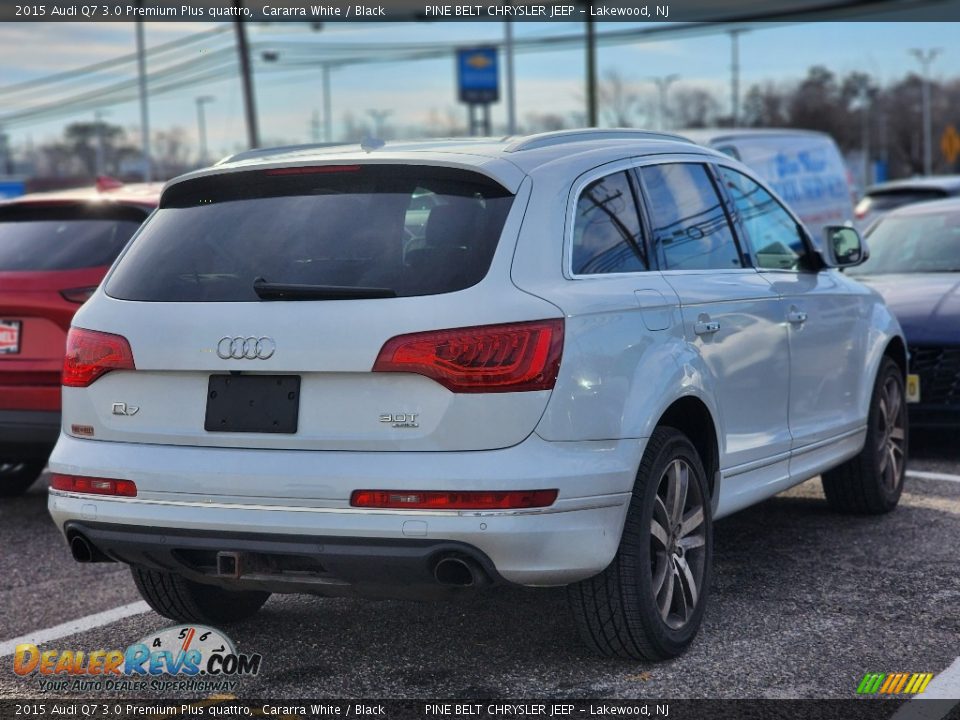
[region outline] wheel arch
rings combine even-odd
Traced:
[[[908,351],[903,339],[899,336],[894,336],[888,343],[885,348],[883,354],[885,357],[889,357],[897,363],[905,378],[908,372],[909,362]]]
[[[699,398],[693,395],[686,395],[674,401],[663,413],[657,421],[656,426],[668,426],[683,432],[690,440],[696,449],[704,466],[708,484],[708,492],[711,499],[711,504],[715,510],[719,490],[720,460],[719,441],[717,433],[717,425],[707,405]]]

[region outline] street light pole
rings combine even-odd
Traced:
[[[137,53],[138,57],[138,80],[141,128],[141,146],[144,182],[150,182],[152,178],[152,165],[150,149],[150,136],[148,110],[148,100],[146,78],[146,65],[144,31],[143,22],[137,20],[136,25]]]
[[[331,87],[331,67],[329,63],[322,64],[322,89],[324,116],[323,120],[324,134],[324,142],[328,143],[332,143],[332,110]]]
[[[207,147],[206,126],[205,122],[204,105],[214,101],[215,97],[207,95],[195,97],[197,111],[199,150],[199,165],[202,166],[206,165],[208,156]]]
[[[97,110],[94,114],[96,127],[96,131],[98,140],[96,154],[96,175],[99,176],[105,175],[105,143],[103,119],[108,113],[103,110]]]
[[[930,66],[943,49],[937,48],[922,49],[914,48],[909,51],[922,65],[923,79],[922,91],[924,146],[924,175],[932,175],[932,130],[930,80]]]
[[[505,58],[507,125],[507,135],[516,135],[516,108],[514,58],[514,46],[512,21],[504,21],[504,34]]]
[[[666,125],[667,111],[667,94],[670,86],[679,79],[679,75],[675,74],[670,74],[665,76],[654,77],[650,79],[658,86],[659,96],[658,129],[662,131],[667,129]]]
[[[745,29],[735,29],[729,31],[731,42],[731,94],[732,124],[734,128],[740,126],[740,70],[739,47],[739,36],[748,31]]]

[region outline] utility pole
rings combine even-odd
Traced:
[[[137,52],[138,58],[138,77],[141,131],[141,147],[144,182],[150,182],[152,178],[152,163],[150,149],[150,136],[148,110],[148,99],[146,79],[146,63],[143,21],[136,21]],[[137,4],[142,6],[142,0]]]
[[[504,30],[506,89],[507,135],[516,135],[516,106],[515,85],[514,52],[512,21],[504,21]]]
[[[670,86],[679,79],[679,75],[675,74],[670,74],[666,76],[653,77],[651,79],[657,86],[659,94],[658,129],[662,131],[667,130],[667,94]]]
[[[260,144],[252,74],[244,21],[239,16],[235,23],[235,28],[241,72],[248,140],[248,144],[251,149],[259,148]],[[242,14],[243,0],[234,0],[234,6],[239,14]]]
[[[204,95],[195,98],[197,111],[199,149],[199,166],[206,166],[208,157],[207,146],[206,127],[204,111],[204,105],[215,100],[214,96]]]
[[[332,137],[332,109],[331,86],[331,65],[325,62],[322,66],[322,84],[323,106],[324,114],[323,118],[324,126],[324,142],[329,143],[333,142]]]
[[[740,69],[739,46],[739,36],[749,30],[744,29],[735,29],[728,31],[731,39],[731,106],[732,124],[734,128],[740,126]]]
[[[932,128],[930,86],[930,67],[942,50],[941,48],[922,49],[914,48],[908,52],[918,60],[922,67],[923,77],[922,93],[923,115],[923,125],[924,141],[923,145],[924,165],[924,175],[932,175]]]
[[[96,160],[96,175],[99,176],[105,175],[105,143],[103,118],[108,114],[105,110],[97,110],[94,114],[97,137]]]
[[[592,14],[593,0],[587,0],[586,5],[587,15],[585,31],[586,63],[587,115],[587,123],[589,127],[598,127],[597,81],[596,64],[596,44],[595,29]]]

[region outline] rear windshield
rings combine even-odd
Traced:
[[[138,237],[108,282],[106,292],[115,298],[140,301],[259,301],[254,284],[383,289],[396,296],[430,295],[461,290],[477,283],[486,276],[513,198],[503,187],[475,173],[427,166],[369,166],[365,165],[273,169],[228,174],[181,182],[164,193],[160,208]]]
[[[12,205],[0,208],[0,271],[40,271],[65,270],[106,266],[112,263],[147,215],[147,210],[98,203],[75,205]]]

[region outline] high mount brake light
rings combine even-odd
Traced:
[[[114,479],[58,474],[51,474],[50,488],[57,490],[88,494],[133,497],[137,497],[137,489],[134,481]]]
[[[68,335],[62,375],[62,385],[69,387],[87,387],[104,374],[113,370],[135,370],[135,365],[131,349],[127,339],[119,335],[88,330],[80,328],[70,328]]]
[[[558,494],[558,489],[547,490],[503,491],[457,491],[357,490],[352,493],[350,504],[355,507],[394,509],[479,510],[518,509],[547,507],[554,503]]]
[[[373,367],[373,372],[403,372],[420,374],[435,380],[455,393],[481,393],[550,390],[554,387],[562,355],[564,322],[562,318],[537,321],[472,327],[416,333],[394,337],[385,343]]]
[[[357,172],[361,169],[359,165],[330,165],[328,166],[310,166],[290,167],[269,169],[264,171],[267,176],[295,175],[314,174],[326,174],[352,172]]]

